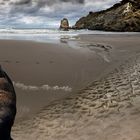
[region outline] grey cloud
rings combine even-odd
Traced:
[[[76,5],[80,5],[83,6],[81,10],[86,7],[84,7],[84,6],[89,3],[91,9],[92,6],[94,11],[99,8],[102,9],[103,7],[103,5],[110,5],[115,2],[120,0],[105,0],[107,1],[101,0],[100,1],[94,0],[2,0],[0,4],[1,5],[7,5],[8,2],[8,6],[10,13],[17,12],[21,13],[19,12],[31,13],[35,12],[45,7],[47,12],[51,12],[57,11],[58,8],[60,10],[58,11],[63,11],[65,8],[66,10],[73,9],[79,9],[79,6]],[[100,4],[100,8],[98,4],[96,7],[96,3]],[[47,9],[53,9],[48,11]],[[88,8],[84,10],[88,10]]]
[[[73,23],[77,20],[82,16],[86,15],[90,11],[97,11],[108,8],[109,7],[119,1],[121,0],[0,0],[0,26],[2,25],[21,26],[18,24],[22,24],[23,26],[27,23],[19,23],[19,19],[26,17],[27,21],[28,19],[28,17],[38,17],[39,20],[38,24],[41,20],[42,22],[43,27],[45,23],[46,26],[47,24],[47,22],[53,21],[54,21],[58,24],[63,17],[69,18],[70,22],[72,21]],[[33,24],[35,25],[36,24],[37,26],[37,22]],[[23,22],[25,20],[24,18]],[[55,22],[51,23],[53,24]]]
[[[69,11],[70,8],[70,10],[77,9],[77,4],[82,5],[84,5],[85,0],[35,0],[37,1],[33,0],[15,0],[11,2],[10,1],[11,7],[9,4],[10,12],[11,14],[16,13],[36,14],[38,11],[41,11],[41,13],[38,13],[39,15],[42,14],[44,15],[45,10],[46,11],[48,11],[45,13],[49,15],[51,13],[61,12],[61,11],[65,13],[65,10]],[[44,8],[46,9],[41,10],[39,9],[41,9]],[[44,12],[42,12],[43,10],[44,10]]]
[[[33,1],[31,0],[19,0],[21,1],[10,2],[11,4],[20,5],[24,5],[29,4]]]
[[[6,3],[11,4],[27,4],[31,2],[33,0],[1,0],[0,3],[1,4],[8,4]]]
[[[33,4],[37,3],[36,4],[36,5],[41,6],[43,6],[48,5],[48,6],[63,2],[66,3],[75,3],[79,4],[77,3],[82,4],[86,1],[84,0],[2,0],[1,2],[0,0],[0,4],[5,4],[6,3],[18,5]]]

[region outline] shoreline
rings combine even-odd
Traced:
[[[138,32],[110,32],[95,30],[78,30],[62,31],[54,29],[51,30],[47,29],[46,30],[42,29],[43,30],[37,29],[21,29],[23,30],[17,29],[13,29],[13,31],[9,32],[8,31],[6,28],[5,31],[0,32],[1,33],[0,40],[9,40],[20,41],[35,42],[44,43],[57,44],[61,43],[61,38],[63,41],[64,37],[66,40],[76,40],[76,38],[83,35],[84,36],[88,35],[88,36],[92,35],[99,36],[120,36],[118,35],[125,36],[140,36],[140,33]]]

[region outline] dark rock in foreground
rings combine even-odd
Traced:
[[[2,69],[0,66],[0,140],[12,140],[10,133],[11,133],[11,129],[13,125],[15,119],[16,111],[16,96],[14,88],[12,82],[8,76]]]
[[[109,9],[98,12],[89,12],[89,14],[85,17],[83,17],[77,21],[75,25],[75,29],[82,29],[97,30],[114,31],[122,31],[139,32],[140,30],[140,0],[122,0],[121,2],[116,4],[110,8]]]
[[[61,20],[60,27],[60,29],[66,31],[68,31],[70,27],[69,28],[69,23],[68,19],[64,18]]]

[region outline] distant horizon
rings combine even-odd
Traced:
[[[83,16],[86,16],[89,12],[90,11],[94,11],[92,12],[103,10],[108,8],[121,0],[94,0],[44,0],[5,0],[1,0],[0,5],[0,28],[58,28],[60,24],[60,20],[63,18],[68,18],[70,23],[70,26],[74,25],[77,20]]]
[[[40,28],[44,29],[48,28],[51,29],[49,28],[56,29],[60,27],[60,23],[62,19],[67,17],[64,17],[59,20],[53,21],[51,21],[50,24],[44,24],[43,23],[39,25],[37,24],[14,24],[16,25],[12,24],[4,25],[0,25],[0,29],[8,28],[11,29],[9,28],[17,29],[21,29],[22,28],[27,29],[31,28],[32,29],[40,29]],[[67,18],[68,19],[69,21],[69,25],[71,26],[75,25],[76,21],[81,17],[77,18],[74,20],[70,19],[70,20]],[[45,23],[45,21],[43,22]]]

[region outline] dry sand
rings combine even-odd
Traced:
[[[140,113],[140,90],[139,86],[140,82],[140,59],[139,55],[140,51],[139,44],[140,44],[139,35],[134,35],[130,36],[124,35],[119,36],[117,35],[85,35],[83,36],[79,36],[76,41],[72,40],[67,40],[58,45],[54,44],[38,43],[19,41],[0,41],[0,60],[2,64],[14,81],[18,99],[18,112],[16,121],[12,133],[14,140],[21,140],[29,139],[34,140],[84,140],[93,140],[91,139],[100,140],[140,140],[140,125],[139,127],[140,119],[139,117]],[[75,48],[70,48],[75,45],[79,47]]]

